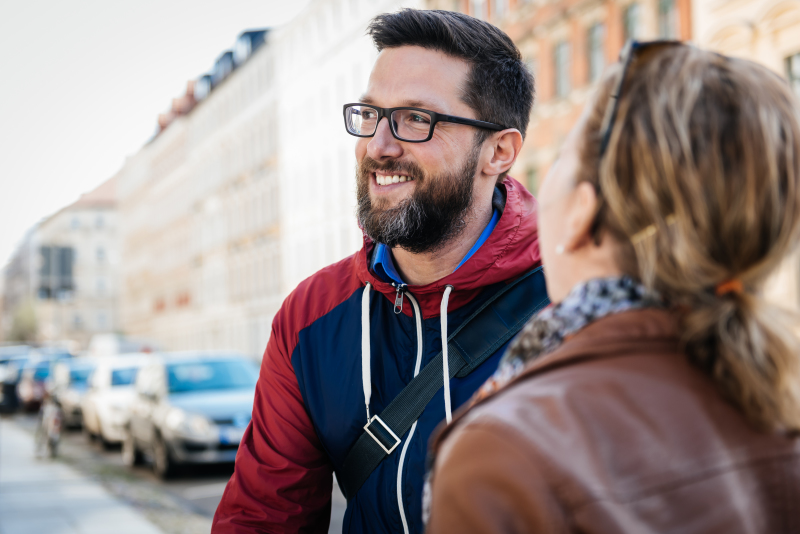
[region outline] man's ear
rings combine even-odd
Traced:
[[[575,188],[569,203],[564,219],[565,228],[563,245],[566,252],[573,252],[594,243],[591,234],[598,206],[598,198],[594,187],[589,182],[581,181]]]
[[[521,150],[523,142],[522,136],[519,130],[512,128],[500,131],[492,135],[484,146],[484,150],[489,150],[488,157],[481,170],[484,174],[495,177],[509,170],[519,154]]]

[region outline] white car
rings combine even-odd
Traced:
[[[130,414],[130,407],[135,395],[134,385],[139,369],[151,359],[150,355],[138,353],[121,356],[98,358],[96,368],[89,379],[89,386],[81,404],[84,430],[91,439],[100,438],[104,446],[123,442]]]

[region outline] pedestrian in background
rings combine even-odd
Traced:
[[[548,291],[554,303],[526,326],[470,408],[462,412],[432,442],[435,465],[426,499],[429,532],[567,532],[800,533],[800,345],[787,314],[765,301],[759,292],[768,276],[795,249],[800,232],[800,111],[786,82],[762,66],[675,43],[630,43],[579,121],[540,190],[540,237]]]

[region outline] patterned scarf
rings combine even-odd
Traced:
[[[527,363],[558,348],[565,340],[592,322],[603,317],[628,310],[664,306],[658,295],[645,289],[645,287],[631,277],[623,276],[593,279],[574,287],[568,295],[559,303],[543,310],[528,322],[504,355],[494,375],[490,377],[472,399],[473,404],[499,390],[522,372]]]

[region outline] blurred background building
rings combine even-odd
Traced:
[[[189,83],[186,94],[173,102],[170,112],[159,117],[159,132],[141,151],[130,158],[120,173],[121,244],[125,261],[122,267],[122,324],[125,334],[152,339],[166,349],[231,349],[260,356],[268,340],[272,319],[286,295],[303,279],[322,267],[358,250],[362,240],[354,218],[355,194],[353,140],[342,131],[341,106],[362,94],[376,53],[365,33],[367,23],[375,14],[417,4],[392,0],[315,0],[293,21],[277,31],[257,30],[242,33],[232,49],[221,54],[210,72]]]
[[[509,35],[519,48],[535,79],[536,97],[527,134],[522,151],[510,174],[520,180],[535,194],[541,181],[552,164],[565,137],[576,121],[606,66],[615,62],[626,39],[650,40],[659,38],[688,40],[692,38],[691,9],[690,0],[446,0],[427,0],[428,8],[455,10],[486,20],[499,27]]]
[[[90,333],[108,331],[151,340],[165,349],[231,349],[260,356],[269,337],[271,322],[283,299],[300,281],[322,267],[346,257],[362,245],[355,219],[354,139],[342,131],[341,105],[360,99],[377,52],[364,32],[371,17],[407,6],[454,10],[487,20],[507,32],[518,45],[536,80],[537,95],[524,148],[511,173],[535,193],[606,66],[614,61],[627,38],[692,40],[701,46],[760,62],[789,79],[800,98],[800,0],[407,0],[312,0],[294,20],[277,30],[258,29],[242,32],[230,50],[222,51],[209,71],[188,83],[186,89],[158,119],[157,133],[140,151],[130,157],[115,178],[30,230],[5,270],[2,324],[6,337],[46,340],[67,337],[84,345]],[[788,307],[798,309],[800,262],[794,257],[772,281],[769,295]]]
[[[114,332],[118,327],[118,281],[119,255],[117,231],[116,180],[111,178],[97,188],[43,221],[27,233],[4,272],[3,324],[8,341],[21,341],[48,344],[61,343],[85,348],[93,335]]]

